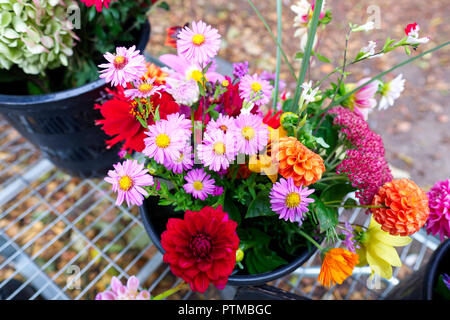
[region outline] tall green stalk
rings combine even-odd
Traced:
[[[281,58],[281,54],[282,32],[282,5],[281,0],[277,0],[277,42],[280,43],[280,46],[277,46],[276,57],[276,71],[275,86],[273,96],[273,110],[276,110],[277,106],[279,89],[280,74]]]
[[[319,21],[320,12],[322,7],[323,0],[317,0],[315,3],[312,19],[309,26],[308,35],[307,41],[298,78],[297,79],[296,89],[292,105],[290,106],[291,112],[295,112],[298,105],[302,90],[301,86],[305,80],[306,72],[309,66],[310,62],[310,58],[315,37]]]

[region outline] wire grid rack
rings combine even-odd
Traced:
[[[144,229],[136,208],[129,209],[114,206],[115,197],[109,185],[100,179],[77,179],[59,171],[0,117],[0,290],[2,299],[19,299],[25,290],[30,290],[29,299],[94,299],[97,292],[107,289],[112,276],[116,276],[123,281],[132,275],[136,275],[143,288],[148,288],[152,294],[157,294],[177,285],[181,281],[172,275],[168,266],[163,263],[162,256],[151,242]],[[399,250],[403,266],[395,269],[393,278],[388,281],[376,279],[372,282],[368,281],[369,268],[356,268],[352,277],[346,280],[343,285],[330,289],[319,286],[316,281],[320,268],[320,258],[316,252],[302,267],[285,277],[268,284],[313,299],[384,299],[398,282],[425,264],[439,243],[437,239],[418,231],[414,236],[413,242]],[[204,294],[194,294],[190,291],[180,291],[169,299],[232,299],[233,288],[221,291],[212,287]],[[341,212],[349,221],[368,226],[368,216],[357,210]]]

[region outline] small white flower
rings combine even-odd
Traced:
[[[404,89],[405,79],[403,79],[403,75],[401,74],[389,82],[383,85],[382,92],[382,98],[380,99],[379,106],[379,110],[387,109],[389,107],[393,105],[395,100],[399,97],[401,93]]]
[[[319,89],[318,87],[314,89],[312,89],[312,81],[307,82],[309,83],[306,82],[301,85],[301,86],[303,89],[302,94],[302,98],[307,102],[314,102],[316,98],[315,97]]]
[[[200,95],[199,88],[197,83],[194,79],[186,80],[178,80],[170,77],[166,79],[166,91],[171,94],[177,103],[183,105],[190,106],[197,102],[199,98],[199,93]]]
[[[359,59],[367,58],[368,57],[370,59],[382,56],[384,54],[382,53],[375,55],[376,42],[372,41],[369,41],[369,44],[365,47],[363,47],[360,51],[361,53],[365,53]]]
[[[375,25],[373,21],[369,21],[364,24],[365,25],[357,26],[353,26],[352,30],[353,32],[366,31],[366,32],[374,29]]]

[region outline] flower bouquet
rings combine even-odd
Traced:
[[[97,122],[110,137],[109,146],[123,142],[121,155],[125,160],[116,164],[105,179],[117,195],[116,205],[142,206],[146,198],[157,199],[159,207],[170,206],[166,227],[160,238],[165,261],[169,264],[174,275],[181,278],[195,291],[204,292],[211,283],[222,290],[231,274],[260,274],[273,271],[292,262],[297,256],[312,248],[320,250],[323,263],[318,280],[324,286],[340,284],[352,273],[355,266],[369,265],[373,273],[388,279],[392,276],[392,266],[400,266],[401,262],[394,247],[407,245],[411,240],[410,235],[418,231],[425,225],[430,212],[427,194],[409,179],[394,179],[384,156],[385,149],[381,137],[371,130],[366,120],[377,104],[376,96],[380,97],[379,109],[390,107],[403,90],[405,80],[400,75],[390,82],[383,83],[381,77],[399,66],[371,78],[364,78],[355,83],[348,83],[348,65],[374,58],[403,47],[408,54],[429,39],[419,37],[417,24],[408,25],[401,40],[388,39],[383,47],[377,51],[373,43],[357,52],[353,60],[349,59],[346,45],[344,62],[323,79],[315,82],[304,79],[312,57],[327,59],[313,50],[317,26],[330,23],[331,13],[323,10],[322,0],[313,3],[300,1],[299,6],[308,3],[303,12],[294,7],[307,38],[303,49],[297,56],[303,59],[299,74],[291,73],[295,80],[294,93],[290,95],[287,84],[279,78],[281,59],[292,72],[292,66],[281,48],[280,32],[277,37],[268,29],[277,46],[277,67],[275,75],[268,72],[250,74],[248,62],[234,64],[232,75],[217,73],[215,59],[220,47],[219,31],[201,20],[179,29],[170,29],[170,35],[176,39],[177,54],[161,55],[162,68],[144,62],[144,58],[131,49],[120,47],[105,56],[109,63],[101,65],[101,77],[113,85],[114,98],[98,106],[104,118]],[[368,228],[342,221],[338,208],[363,208],[372,219]],[[362,25],[349,25],[347,44],[351,34],[373,29],[373,22]],[[339,76],[326,90],[320,85],[334,74]],[[281,24],[281,1],[278,1],[278,28]],[[413,61],[437,47],[407,60],[400,65]],[[259,17],[267,24],[253,3],[248,0]]]

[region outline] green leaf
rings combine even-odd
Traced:
[[[277,268],[288,263],[286,260],[280,257],[274,252],[266,247],[261,248],[256,248],[245,253],[246,259],[245,258],[247,268],[248,268],[250,274],[263,273],[275,270]]]
[[[224,206],[223,208],[224,212],[228,213],[229,217],[239,225],[241,222],[241,215],[240,211],[229,195],[229,192],[226,192],[224,200]]]
[[[338,223],[338,213],[335,207],[327,207],[319,198],[315,201],[309,205],[313,208],[319,221],[320,229],[320,233],[325,232],[330,229],[333,229]]]
[[[168,3],[164,1],[162,2],[161,2],[156,6],[159,8],[161,8],[167,11],[171,10],[170,9],[170,7]]]
[[[264,216],[272,216],[277,214],[271,209],[269,194],[268,192],[262,192],[257,195],[255,199],[251,202],[248,208],[245,218],[252,218]]]
[[[326,57],[321,55],[317,53],[314,55],[321,61],[325,63],[330,63],[331,61],[327,58]]]
[[[295,54],[294,58],[299,60],[303,59],[304,54],[305,53],[300,51]]]
[[[338,183],[336,184],[330,185],[328,188],[323,191],[320,197],[320,200],[324,203],[331,202],[329,201],[334,201],[343,200],[343,199],[347,194],[356,190],[350,183]]]
[[[331,146],[329,145],[328,145],[322,137],[315,137],[315,141],[321,146],[325,148],[329,148]]]

